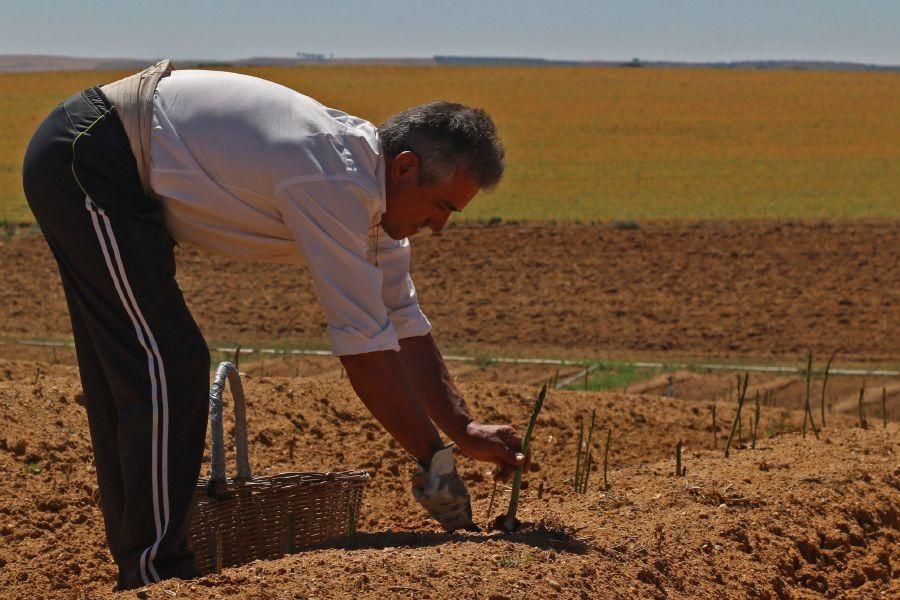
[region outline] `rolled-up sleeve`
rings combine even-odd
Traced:
[[[297,181],[276,190],[277,201],[284,221],[290,229],[311,271],[314,289],[324,310],[333,354],[340,356],[387,350],[399,350],[398,333],[383,296],[383,271],[368,260],[370,222],[374,205],[364,190],[350,180]]]
[[[414,285],[410,275],[410,243],[408,239],[396,241],[383,234],[376,239],[377,255],[377,262],[383,273],[382,300],[399,339],[426,335],[431,329],[431,324],[420,308]]]

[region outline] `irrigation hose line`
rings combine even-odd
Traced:
[[[580,370],[574,374],[561,380],[556,382],[555,389],[562,389],[583,378],[599,367],[599,364],[593,364],[583,369]]]
[[[715,371],[742,371],[796,374],[805,374],[805,368],[781,366],[749,365],[736,365],[709,363],[696,364],[651,362],[617,362],[614,366],[654,369],[682,369],[691,368]],[[487,359],[469,356],[445,355],[444,360],[459,362],[478,362],[486,360],[490,363],[568,366],[586,367],[577,373],[560,381],[558,387],[564,387],[585,376],[585,370],[589,373],[599,368],[601,363],[583,360],[495,357]],[[261,348],[257,349],[240,347],[240,354],[252,354],[256,353],[273,355],[332,356],[331,351],[321,350]],[[830,368],[829,375],[880,377],[900,377],[900,370],[835,368]],[[74,342],[27,340],[16,340],[12,342],[0,340],[0,345],[15,344],[29,346],[74,348]],[[210,351],[234,354],[238,347],[216,347]]]

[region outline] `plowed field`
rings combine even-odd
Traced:
[[[643,225],[640,229],[617,229],[607,225],[505,225],[493,228],[463,226],[449,229],[439,236],[420,236],[413,240],[413,276],[424,309],[445,349],[459,349],[476,353],[589,357],[683,357],[748,358],[801,363],[808,349],[823,358],[839,347],[844,362],[897,362],[900,347],[900,221],[864,223],[739,222]],[[326,347],[322,315],[304,267],[233,263],[185,248],[179,250],[179,282],[207,340],[247,346],[261,342]],[[0,291],[0,338],[65,338],[71,335],[62,291],[46,244],[37,236],[0,242],[0,264],[4,265],[5,284]]]

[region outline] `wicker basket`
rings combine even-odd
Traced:
[[[247,443],[246,406],[240,378],[233,364],[225,362],[218,366],[210,391],[210,420],[212,444],[210,478],[199,480],[195,493],[188,543],[203,574],[219,571],[223,567],[236,566],[258,559],[273,559],[295,551],[354,533],[364,488],[369,478],[366,471],[334,473],[284,473],[266,477],[252,476],[249,465]],[[233,479],[225,477],[224,440],[222,417],[222,398],[226,378],[230,381],[235,413],[235,439],[237,474]]]

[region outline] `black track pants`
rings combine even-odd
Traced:
[[[174,244],[163,223],[159,203],[143,194],[133,155],[120,120],[97,88],[91,88],[61,103],[38,128],[27,149],[23,169],[24,188],[30,206],[57,262],[69,309],[85,398],[108,544],[119,569],[119,589],[129,589],[171,577],[189,578],[198,574],[186,544],[189,511],[203,453],[208,409],[209,351],[175,281]]]

